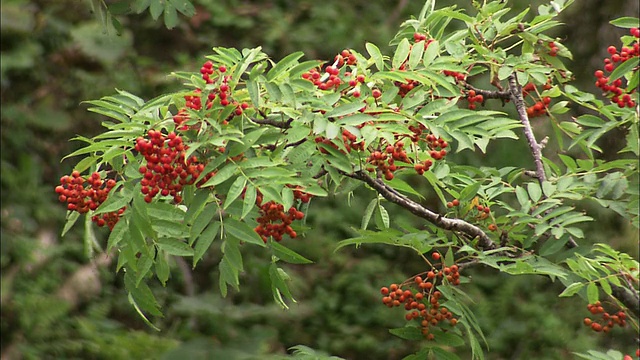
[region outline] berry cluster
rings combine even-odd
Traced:
[[[89,177],[85,178],[81,177],[79,171],[73,171],[71,176],[65,175],[60,180],[60,185],[55,188],[59,201],[67,204],[67,209],[71,211],[76,211],[81,214],[87,213],[96,209],[107,199],[108,194],[115,185],[116,181],[112,179],[104,181],[98,172],[92,173]],[[125,208],[123,208],[115,212],[104,213],[100,216],[93,216],[91,220],[101,227],[107,224],[110,229],[114,227]],[[89,185],[85,187],[85,182]]]
[[[628,107],[632,108],[636,106],[636,102],[631,99],[631,95],[637,90],[631,88],[628,92],[623,89],[623,82],[622,78],[617,79],[612,82],[610,78],[603,72],[612,72],[619,63],[622,63],[632,58],[640,56],[640,48],[637,39],[631,47],[624,46],[619,49],[612,45],[607,48],[610,57],[604,59],[604,70],[597,70],[594,74],[596,78],[596,86],[600,88],[604,93],[608,97],[621,108]],[[629,33],[636,38],[640,38],[640,28],[631,28]]]
[[[204,164],[199,163],[195,155],[185,160],[185,150],[187,149],[180,136],[173,132],[166,135],[159,131],[149,130],[147,139],[140,137],[136,140],[135,150],[144,156],[146,163],[138,169],[143,176],[141,183],[141,192],[145,195],[144,200],[149,204],[157,194],[164,196],[172,196],[175,203],[179,203],[183,200],[180,194],[184,186],[193,184],[200,175],[204,169]],[[214,173],[210,173],[197,184],[202,184],[212,177]]]
[[[261,236],[262,240],[266,243],[268,238],[272,237],[277,241],[281,241],[284,235],[288,235],[292,238],[296,238],[297,234],[291,226],[294,220],[302,220],[305,215],[302,211],[297,210],[294,206],[290,207],[286,213],[284,210],[284,206],[273,201],[262,204],[263,198],[262,194],[258,192],[256,199],[256,204],[259,208],[260,215],[257,219],[259,224],[253,229],[257,234]],[[311,195],[304,192],[299,189],[294,189],[294,199],[300,200],[301,203],[309,203]]]
[[[453,77],[456,81],[463,81],[466,79],[466,75],[463,73],[458,72],[454,71],[447,70],[443,70],[443,74],[446,76],[448,76]]]
[[[419,276],[415,276],[412,281],[398,285],[399,284],[392,284],[388,287],[382,287],[380,291],[383,296],[382,300],[383,304],[390,308],[402,306],[407,310],[405,318],[408,322],[418,318],[420,322],[422,334],[429,340],[434,340],[434,335],[430,332],[430,327],[441,326],[441,323],[448,320],[450,326],[455,326],[459,320],[446,308],[441,306],[440,301],[442,293],[436,288],[445,281],[449,284],[455,286],[460,284],[459,267],[455,264],[449,267],[443,266],[441,270],[434,268],[424,274],[425,278]],[[440,259],[440,253],[434,252],[431,257],[436,261]],[[415,290],[407,289],[402,290],[405,285],[408,287],[414,286]]]
[[[526,111],[529,118],[544,116],[547,112],[548,107],[551,102],[551,98],[545,95],[541,100],[537,100],[532,106],[527,107]],[[522,90],[525,97],[531,94],[538,93],[535,84],[531,83],[527,83]],[[549,90],[552,86],[550,82],[543,85],[543,90]]]
[[[626,327],[626,314],[622,311],[618,311],[616,314],[612,315],[605,311],[600,301],[596,302],[596,303],[587,305],[587,309],[594,315],[602,314],[601,319],[597,320],[586,317],[583,322],[585,326],[590,327],[593,331],[598,332],[602,332],[606,333],[610,331],[615,325],[619,325],[621,327]]]
[[[469,109],[473,110],[477,107],[475,103],[481,103],[485,100],[482,94],[476,94],[476,90],[469,90],[467,93],[467,100],[469,104],[468,107]]]
[[[205,80],[208,84],[212,84],[215,82],[214,81],[211,76],[216,72],[216,71],[212,62],[210,61],[206,61],[202,66],[200,70],[200,72],[202,75],[203,80]],[[217,71],[222,74],[226,72],[227,70],[226,66],[222,65],[218,67]]]
[[[549,51],[549,55],[553,57],[555,57],[556,56],[559,49],[554,42],[550,42],[548,43]]]
[[[627,90],[623,90],[623,79],[619,78],[613,81],[607,76],[605,76],[605,71],[611,73],[619,63],[622,63],[632,58],[638,58],[640,55],[640,46],[637,39],[640,37],[640,28],[631,28],[629,33],[636,38],[636,41],[630,47],[622,46],[619,51],[615,46],[609,46],[607,50],[610,55],[610,57],[604,59],[604,70],[596,70],[594,74],[597,79],[595,85],[601,89],[605,96],[609,97],[612,102],[617,104],[621,108],[628,107],[632,108],[636,106],[636,102],[631,99],[631,95],[637,90],[635,88]]]
[[[344,145],[346,149],[349,154],[352,150],[363,151],[364,149],[364,141],[357,141],[357,136],[347,130],[342,130],[342,138]],[[339,149],[338,145],[337,145],[330,140],[326,138],[321,136],[317,136],[314,140],[316,144],[322,143],[335,149],[344,152],[344,151]],[[320,153],[325,154],[328,152],[323,148],[319,148]]]
[[[200,70],[203,79],[209,84],[215,84],[214,78],[218,77],[220,82],[219,86],[208,93],[205,105],[206,109],[212,109],[215,98],[218,98],[221,106],[225,107],[231,105],[235,107],[234,111],[228,117],[221,122],[226,125],[231,118],[242,115],[244,111],[250,106],[245,102],[240,103],[230,97],[230,89],[229,82],[231,75],[224,75],[227,71],[226,66],[220,65],[216,71],[211,61],[208,61],[203,64]],[[180,109],[177,114],[173,117],[174,123],[178,126],[178,130],[184,131],[194,129],[199,129],[199,126],[187,126],[181,125],[189,119],[187,109],[198,110],[202,109],[202,89],[195,89],[193,95],[184,95],[185,103],[185,108]]]
[[[311,81],[319,90],[337,90],[343,82],[342,78],[340,76],[340,68],[346,64],[349,65],[356,65],[357,60],[354,54],[349,50],[345,49],[334,58],[334,63],[326,67],[324,71],[324,76],[316,67],[302,74],[302,78]],[[364,83],[364,76],[358,76],[356,80],[350,80],[349,85],[353,87],[360,83]],[[356,98],[360,96],[360,92],[356,89],[353,94]],[[351,72],[347,72],[343,75],[346,77],[351,76]]]

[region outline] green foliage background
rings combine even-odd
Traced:
[[[92,136],[99,130],[100,117],[89,114],[80,102],[113,93],[114,88],[124,89],[147,99],[179,85],[166,75],[172,71],[197,69],[212,46],[261,47],[276,59],[301,49],[309,58],[330,59],[345,47],[363,51],[365,40],[380,45],[382,52],[400,23],[422,7],[422,1],[286,1],[195,0],[197,14],[190,18],[181,15],[171,31],[148,14],[116,16],[124,28],[118,37],[113,27],[101,24],[100,2],[17,0],[3,0],[1,15],[1,214],[0,271],[2,279],[0,333],[3,359],[77,358],[116,359],[140,358],[241,359],[277,357],[286,354],[289,347],[300,344],[348,359],[397,359],[416,350],[415,346],[390,335],[386,329],[404,324],[402,312],[387,309],[380,304],[379,288],[422,271],[420,258],[403,249],[372,246],[334,251],[336,241],[354,235],[350,227],[358,225],[367,200],[357,195],[347,204],[344,196],[313,202],[307,224],[310,229],[305,238],[288,241],[289,246],[317,263],[286,268],[294,275],[291,289],[299,302],[283,312],[271,299],[267,272],[269,261],[256,250],[246,260],[242,291],[223,299],[218,295],[215,268],[220,253],[214,248],[194,271],[187,263],[175,262],[168,287],[154,289],[165,310],[165,318],[156,320],[163,330],[159,333],[145,326],[127,301],[121,275],[117,275],[111,258],[91,260],[81,226],[60,239],[65,212],[52,191],[60,176],[70,173],[72,163],[58,161],[76,145],[66,140],[77,134]],[[464,286],[478,303],[474,307],[491,345],[488,359],[564,359],[595,344],[601,349],[616,348],[628,354],[636,350],[633,341],[617,329],[606,336],[598,336],[582,326],[586,303],[577,298],[556,298],[564,287],[537,277],[509,277],[485,268],[470,269],[473,282]],[[606,23],[613,18],[638,14],[638,2],[633,0],[602,2],[584,0],[576,3],[564,17],[566,24],[556,35],[573,51],[576,60],[571,66],[581,87],[595,92],[591,75],[620,34]],[[638,257],[637,232],[604,210],[588,233],[588,241],[608,243]],[[486,158],[469,156],[468,163],[475,165],[530,158],[524,145],[490,149]],[[514,12],[543,2],[513,1]],[[391,216],[412,221],[411,215],[390,207]],[[613,152],[618,147],[616,135],[603,139]],[[104,243],[107,233],[96,231],[97,242]],[[457,1],[441,1],[438,6],[450,5]],[[544,122],[535,124],[544,133]],[[459,1],[461,8],[471,3]]]

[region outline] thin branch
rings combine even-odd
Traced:
[[[466,89],[470,90],[474,90],[477,95],[482,95],[484,99],[498,99],[507,100],[511,98],[511,91],[489,90],[477,88],[470,84],[465,81],[460,82]]]
[[[532,154],[534,158],[536,177],[540,183],[546,180],[546,176],[542,160],[541,147],[539,143],[536,140],[526,111],[526,107],[522,93],[522,87],[517,82],[515,72],[508,77],[510,97],[515,106],[524,129],[523,130]]]
[[[527,140],[530,149],[533,156],[536,170],[533,172],[524,171],[526,175],[536,178],[541,185],[547,179],[542,160],[542,149],[548,140],[548,138],[543,139],[540,144],[537,142],[527,114],[521,86],[517,83],[517,79],[515,73],[512,73],[508,79],[510,97],[515,106],[519,116],[519,118],[523,126],[523,131]],[[570,236],[566,246],[570,248],[576,248],[578,245],[572,237]]]
[[[374,179],[361,170],[351,174],[344,174],[347,176],[364,182],[370,186],[389,201],[402,207],[408,210],[415,215],[424,219],[443,229],[453,231],[458,231],[464,233],[472,239],[477,238],[479,242],[479,246],[484,250],[489,250],[497,248],[495,244],[482,229],[461,219],[451,219],[434,212],[426,208],[414,201],[399,193],[379,179]]]
[[[636,317],[640,317],[640,295],[636,292],[621,286],[618,286],[614,284],[609,284],[611,285],[612,295],[621,302],[631,311],[635,314]]]
[[[251,121],[257,124],[264,125],[270,125],[278,128],[285,129],[289,129],[292,122],[293,122],[293,118],[285,121],[280,121],[272,119],[258,119],[250,118]]]

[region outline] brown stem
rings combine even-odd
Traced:
[[[536,168],[534,173],[529,173],[528,175],[537,179],[540,184],[547,180],[542,159],[542,152],[543,144],[537,142],[534,134],[526,111],[526,107],[522,92],[522,87],[517,83],[517,79],[515,73],[512,73],[508,79],[510,97],[515,106],[519,116],[519,118],[523,126],[523,131],[534,159],[535,167]],[[576,242],[570,237],[566,247],[573,248],[578,246]]]
[[[482,229],[461,219],[451,219],[434,212],[426,208],[414,201],[399,193],[379,179],[374,179],[361,170],[351,174],[344,174],[347,176],[364,182],[375,190],[387,200],[408,210],[415,215],[427,220],[437,226],[446,230],[462,232],[472,239],[477,238],[479,247],[485,250],[495,249],[496,245],[487,235]]]
[[[255,123],[257,124],[264,125],[270,125],[278,128],[285,129],[289,129],[292,122],[293,122],[293,118],[285,121],[280,121],[272,119],[255,119],[251,118],[250,120]]]
[[[636,317],[640,317],[640,296],[637,292],[630,289],[624,287],[611,284],[612,295],[627,307],[630,311],[634,313]]]

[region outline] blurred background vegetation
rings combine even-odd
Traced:
[[[88,113],[82,101],[113,94],[116,87],[148,99],[181,85],[167,74],[179,70],[196,71],[212,46],[261,47],[276,59],[301,49],[309,58],[330,59],[345,47],[363,51],[365,41],[374,42],[383,49],[403,20],[419,12],[423,1],[394,0],[302,1],[194,0],[198,14],[191,18],[180,16],[177,27],[170,30],[147,14],[120,16],[124,31],[118,36],[104,27],[86,0],[3,0],[1,14],[1,249],[0,253],[1,293],[1,359],[91,358],[96,359],[263,359],[285,354],[290,346],[301,344],[348,359],[398,359],[418,349],[416,345],[391,336],[386,329],[404,325],[403,312],[388,309],[380,304],[379,287],[398,282],[424,270],[420,259],[404,249],[372,246],[334,251],[336,241],[350,236],[372,194],[362,189],[349,204],[335,198],[314,201],[306,224],[312,229],[302,238],[286,243],[317,264],[286,267],[293,276],[292,290],[299,302],[285,312],[272,302],[266,273],[269,259],[255,249],[247,249],[241,291],[223,299],[218,292],[216,266],[220,255],[215,245],[197,269],[178,261],[173,264],[172,278],[166,289],[155,282],[154,290],[163,306],[165,317],[153,321],[163,329],[159,333],[145,326],[128,302],[120,274],[116,274],[112,257],[86,257],[82,225],[60,238],[66,210],[58,203],[53,188],[72,168],[72,161],[59,161],[77,145],[67,140],[77,134],[90,137],[100,132],[100,116]],[[477,302],[471,308],[476,311],[491,347],[488,359],[568,359],[575,350],[616,348],[629,354],[636,350],[632,338],[617,329],[605,336],[595,334],[582,325],[587,303],[578,298],[556,298],[563,286],[541,277],[511,277],[476,267],[465,272],[473,281],[463,286]],[[622,31],[609,26],[607,21],[622,16],[638,16],[637,0],[580,0],[562,17],[566,25],[552,33],[575,53],[569,67],[577,77],[577,86],[594,92],[592,72],[600,66],[608,45],[615,44]],[[609,243],[638,257],[637,232],[609,212],[584,204],[590,210],[598,211],[588,241]],[[458,159],[473,165],[530,162],[525,145],[511,143],[493,146],[485,157],[475,153]],[[529,6],[535,9],[542,1],[514,0],[512,4],[514,14]],[[390,207],[393,218],[415,222],[408,214]],[[450,5],[469,6],[469,1],[437,1],[438,6]],[[96,234],[104,246],[107,233],[101,228]],[[604,139],[616,150],[618,137]],[[430,192],[421,182],[413,182],[424,194]],[[457,350],[462,359],[470,354]],[[437,199],[426,199],[436,207]]]

